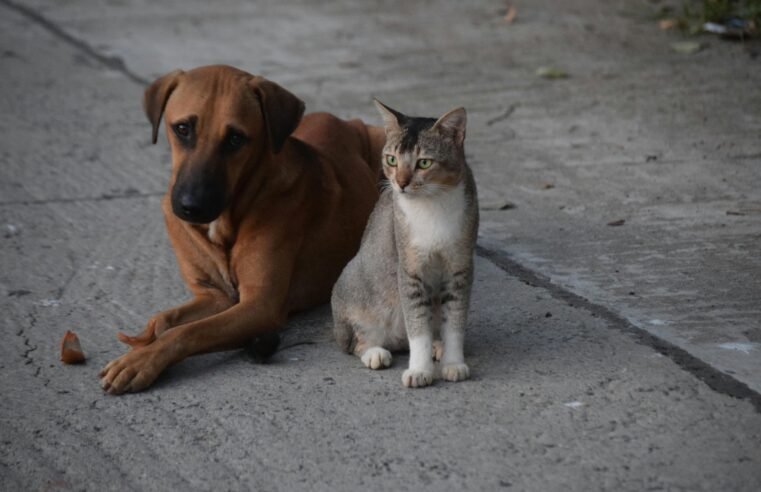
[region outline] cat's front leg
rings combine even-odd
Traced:
[[[469,368],[464,359],[464,340],[470,293],[470,280],[472,273],[466,270],[454,275],[453,281],[449,283],[450,287],[442,293],[441,302],[441,331],[443,346],[443,353],[441,359],[441,377],[448,381],[461,381],[469,378],[470,374]]]
[[[404,386],[414,388],[427,386],[433,383],[434,375],[434,368],[432,360],[432,336],[427,334],[409,338],[410,352],[410,359],[409,368],[405,370],[402,376],[402,381]]]
[[[430,291],[416,274],[411,275],[402,270],[400,277],[400,297],[408,339],[410,352],[409,367],[402,375],[402,382],[405,387],[423,387],[432,384],[434,379],[433,348],[433,332],[431,324],[432,316],[432,301]]]

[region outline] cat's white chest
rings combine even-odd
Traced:
[[[432,197],[426,196],[411,197],[399,196],[397,202],[403,214],[408,227],[410,244],[418,250],[429,252],[440,251],[450,246],[462,236],[463,232],[466,203],[464,186],[461,182],[457,187]]]

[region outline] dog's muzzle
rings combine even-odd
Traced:
[[[173,213],[179,218],[188,222],[200,224],[210,223],[220,215],[226,206],[226,198],[224,180],[217,176],[203,173],[189,173],[184,177],[182,172],[173,187],[171,200]]]

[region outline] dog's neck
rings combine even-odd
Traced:
[[[233,229],[230,217],[229,210],[225,210],[218,218],[208,224],[199,225],[197,226],[208,239],[213,244],[222,248],[226,248],[233,242]]]
[[[270,153],[268,162],[273,163],[273,169],[267,174],[276,181],[276,185],[284,190],[290,188],[293,184],[304,172],[303,161],[306,153],[312,150],[299,140],[292,137],[288,137],[279,153],[275,154]]]

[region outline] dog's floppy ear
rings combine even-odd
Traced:
[[[262,110],[273,153],[278,153],[282,148],[286,139],[297,127],[303,115],[305,108],[305,103],[291,93],[275,83],[259,76],[254,76],[249,83],[259,100]]]
[[[146,88],[143,99],[143,108],[148,118],[152,125],[152,143],[156,145],[160,121],[168,99],[173,90],[178,86],[179,78],[184,72],[181,70],[176,70],[159,78]]]

